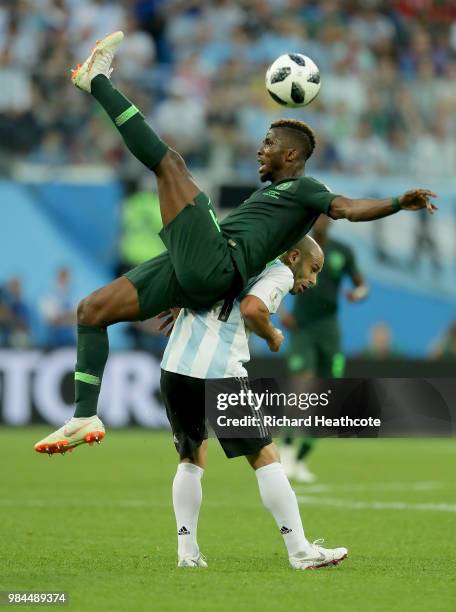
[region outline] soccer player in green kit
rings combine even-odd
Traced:
[[[338,315],[340,290],[343,279],[349,277],[354,288],[346,291],[346,298],[353,303],[365,299],[369,292],[363,276],[359,270],[352,250],[346,245],[328,236],[328,229],[331,222],[328,216],[320,215],[312,230],[312,235],[325,253],[325,265],[319,276],[318,284],[303,299],[299,296],[294,297],[292,313],[281,311],[282,324],[290,330],[291,339],[288,357],[288,370],[298,385],[301,380],[316,378],[338,378],[344,375],[345,357],[341,351]],[[290,432],[285,432],[281,452],[282,462],[288,477],[300,482],[312,482],[317,478],[307,467],[306,460],[315,443],[313,437],[306,437],[301,440],[297,451],[293,446],[293,437]]]
[[[284,252],[308,232],[320,214],[326,214],[335,219],[345,218],[354,221],[368,221],[394,214],[401,209],[416,210],[427,208],[430,213],[435,207],[429,200],[436,194],[424,189],[413,190],[399,197],[382,199],[352,199],[331,193],[320,181],[303,176],[305,163],[314,150],[315,138],[311,128],[301,121],[283,120],[273,123],[258,152],[260,180],[272,184],[257,191],[219,224],[210,200],[196,183],[179,154],[167,146],[146,123],[139,110],[110,83],[111,65],[116,50],[123,38],[123,32],[114,32],[97,43],[87,60],[73,71],[71,78],[75,86],[92,94],[109,115],[133,155],[155,173],[163,227],[161,237],[167,248],[167,252],[141,265],[83,299],[78,306],[77,360],[75,375],[76,408],[74,417],[63,427],[35,445],[37,452],[62,452],[85,442],[101,441],[105,428],[96,415],[98,397],[109,350],[107,327],[117,322],[144,320],[175,306],[195,309],[213,304],[222,298],[237,295],[251,277],[261,272],[268,263]],[[186,120],[177,116],[176,121]]]

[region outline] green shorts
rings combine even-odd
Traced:
[[[193,204],[187,205],[168,225],[161,230],[160,236],[167,248],[166,252],[137,266],[124,275],[136,286],[139,298],[141,320],[147,319],[171,307],[179,306],[193,309],[207,307],[226,296],[238,294],[242,288],[242,281],[233,260],[231,247],[221,233],[209,198],[202,192],[194,199]]]
[[[306,372],[322,378],[335,378],[342,377],[344,372],[345,360],[340,348],[340,332],[338,322],[335,316],[313,322],[307,328],[300,328],[292,331],[288,359],[288,369],[290,373],[295,374]]]

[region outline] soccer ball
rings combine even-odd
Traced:
[[[315,63],[308,57],[302,54],[297,53],[283,54],[271,64],[267,71],[265,80],[267,90],[273,99],[279,104],[290,107],[300,107],[308,104],[318,95],[320,88],[320,75],[319,70]]]

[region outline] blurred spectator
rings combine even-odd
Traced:
[[[379,322],[372,327],[370,331],[370,337],[368,345],[362,354],[371,359],[385,359],[397,357],[400,353],[394,345],[392,337],[392,331],[389,325],[383,322]]]
[[[391,40],[395,33],[392,21],[385,15],[380,12],[377,7],[378,3],[371,2],[360,3],[359,12],[353,16],[351,27],[357,35],[362,43],[375,49],[380,49],[386,41]]]
[[[424,133],[419,134],[417,138],[414,146],[412,162],[412,169],[417,176],[423,175],[441,178],[446,177],[450,177],[456,168],[456,139],[448,139],[449,126],[444,117],[435,118],[435,120],[430,130]]]
[[[9,112],[13,113],[24,112],[30,108],[32,101],[32,87],[29,73],[25,70],[14,64],[9,50],[5,49],[0,55],[0,112]]]
[[[119,269],[117,273],[121,274],[141,263],[158,255],[164,251],[165,247],[159,235],[162,225],[159,202],[157,194],[152,192],[140,191],[138,181],[132,180],[125,183],[126,194],[122,206],[121,231],[119,250]]]
[[[128,14],[126,21],[122,28],[125,34],[125,39],[117,54],[117,65],[120,75],[133,80],[139,78],[147,77],[146,71],[151,70],[151,65],[155,58],[155,47],[153,39],[146,33],[138,28],[137,20],[133,14]]]
[[[76,43],[75,53],[85,55],[92,47],[95,40],[103,38],[106,34],[116,30],[122,29],[125,23],[125,9],[128,2],[113,2],[109,0],[70,0],[65,3],[70,12],[68,26],[69,32]]]
[[[125,198],[122,205],[121,233],[119,248],[119,263],[117,274],[120,275],[141,263],[158,255],[164,251],[165,247],[159,235],[162,225],[159,202],[157,194],[153,192],[141,191],[137,180],[125,181]],[[128,327],[128,332],[133,342],[133,349],[149,351],[158,356],[163,352],[167,339],[157,331],[160,323],[156,318],[150,320],[131,323]]]
[[[408,266],[408,271],[414,272],[423,258],[428,258],[432,266],[432,273],[439,274],[442,270],[442,266],[437,237],[432,230],[432,217],[425,211],[419,211],[415,219],[416,227],[414,238],[414,243]]]
[[[58,130],[49,130],[42,139],[38,149],[31,154],[30,159],[32,162],[41,164],[57,166],[65,163],[68,160],[65,154],[65,148],[63,145],[63,136]]]
[[[405,130],[399,127],[392,127],[388,133],[388,160],[387,162],[388,172],[392,174],[406,175],[410,172],[411,160],[411,153]]]
[[[0,288],[0,346],[16,348],[24,348],[30,345],[30,312],[22,297],[22,285],[20,279],[14,278],[7,282],[5,286]]]
[[[165,141],[180,152],[184,157],[199,153],[203,146],[206,132],[205,127],[205,113],[203,100],[191,96],[189,89],[185,81],[179,79],[175,79],[170,82],[168,89],[168,97],[158,107],[152,118],[152,123],[160,127],[160,133]]]
[[[62,267],[57,271],[54,290],[41,301],[40,308],[46,327],[46,346],[52,348],[66,346],[71,346],[75,344],[76,302],[72,293],[71,284],[71,274],[69,269]]]
[[[334,106],[333,111],[327,119],[326,124],[327,136],[339,143],[352,135],[355,129],[356,123],[356,117],[349,110],[346,103],[342,99]]]
[[[346,105],[350,113],[357,116],[367,109],[367,90],[361,78],[350,70],[349,66],[341,62],[334,66],[333,72],[322,77],[324,84],[321,89],[320,96],[325,106],[330,113],[333,112],[334,108],[342,103]]]
[[[442,338],[435,343],[430,352],[430,356],[437,359],[456,359],[456,319],[450,326],[448,330],[444,334]]]
[[[359,123],[357,131],[355,135],[342,141],[338,147],[343,170],[350,172],[362,174],[384,174],[388,166],[388,151],[386,145],[378,136],[374,134],[368,122],[364,120]]]

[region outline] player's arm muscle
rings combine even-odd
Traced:
[[[346,219],[353,222],[362,221],[369,221],[389,216],[398,211],[393,208],[393,198],[377,199],[353,199],[341,196],[338,196],[332,200],[328,214],[332,219]]]
[[[378,219],[392,215],[400,210],[415,211],[425,209],[431,214],[438,208],[429,199],[437,196],[435,193],[427,189],[420,188],[411,190],[396,198],[372,199],[353,199],[342,196],[336,196],[332,201],[327,215],[334,219],[347,219],[350,221],[369,221]]]
[[[262,300],[253,295],[247,295],[241,302],[240,306],[241,314],[248,328],[263,339],[268,340],[274,335],[274,329],[270,317],[270,312]]]
[[[246,325],[253,333],[266,340],[270,350],[275,353],[279,350],[284,338],[282,332],[273,326],[270,317],[270,312],[262,300],[253,295],[247,295],[242,301],[240,305],[240,309]]]

